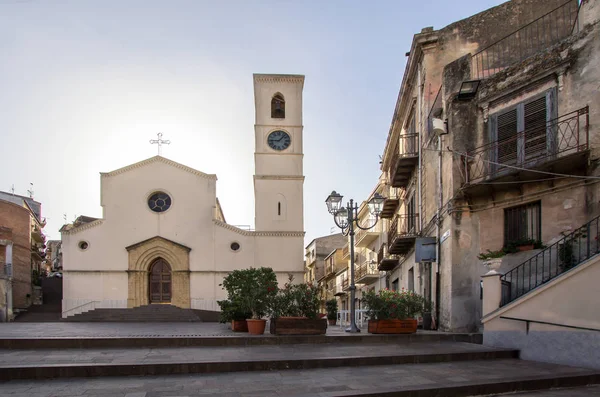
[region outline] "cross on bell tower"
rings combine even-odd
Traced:
[[[163,134],[159,132],[158,134],[157,132],[157,139],[152,139],[149,141],[151,145],[152,144],[157,144],[158,148],[158,154],[160,157],[161,153],[161,147],[163,144],[168,145],[170,144],[170,140],[163,140],[162,138]]]

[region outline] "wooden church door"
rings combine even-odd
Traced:
[[[150,289],[150,303],[170,303],[171,301],[172,280],[171,275],[171,268],[167,262],[163,259],[159,257],[151,266],[149,279]]]

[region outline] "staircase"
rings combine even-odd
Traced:
[[[516,267],[509,271],[501,277],[502,289],[502,295],[501,306],[504,306],[544,284],[554,279],[563,273],[600,254],[600,246],[598,241],[600,226],[598,216],[590,221],[546,248]]]
[[[252,336],[231,332],[226,325],[204,323],[200,324],[153,327],[155,335],[141,336],[136,328],[131,335],[122,334],[111,336],[64,336],[73,325],[90,330],[97,325],[62,324],[61,329],[53,328],[54,332],[64,335],[58,338],[48,331],[45,337],[27,336],[27,324],[14,324],[23,328],[0,339],[4,348],[0,350],[0,395],[10,395],[42,389],[46,395],[64,395],[66,383],[70,390],[93,389],[94,393],[105,395],[160,395],[295,396],[299,397],[318,396],[374,397],[379,396],[429,397],[474,396],[569,387],[568,393],[587,392],[585,385],[600,384],[600,371],[520,360],[518,350],[486,347],[476,343],[480,335],[425,332],[412,335],[373,335],[365,333],[350,335],[332,327],[326,336]],[[125,330],[130,325],[122,324],[120,329]],[[553,392],[538,396],[556,396]]]
[[[62,321],[75,322],[200,322],[202,321],[197,312],[191,309],[185,309],[167,304],[152,304],[133,308],[100,308],[75,315],[67,317]]]

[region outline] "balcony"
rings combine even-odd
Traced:
[[[377,239],[381,234],[381,228],[380,224],[371,229],[367,230],[360,230],[356,233],[355,242],[355,247],[366,247]]]
[[[407,134],[401,135],[399,139],[399,150],[394,155],[392,159],[392,167],[390,171],[391,186],[396,187],[405,188],[408,184],[413,171],[418,162],[418,134],[416,133]]]
[[[573,33],[578,31],[577,17],[578,13],[578,7],[577,2],[570,1],[531,22],[505,37],[476,53],[471,59],[471,76],[473,80],[479,80],[487,78],[502,70],[560,42]]]
[[[470,195],[489,194],[491,185],[482,184],[492,181],[497,182],[517,182],[553,177],[548,174],[542,174],[536,171],[570,174],[579,169],[585,169],[588,160],[589,122],[589,106],[567,114],[548,122],[543,126],[522,131],[511,137],[484,145],[468,152],[463,160],[462,169],[465,176],[464,191]],[[502,184],[494,185],[496,191]]]
[[[398,258],[393,257],[388,254],[387,250],[387,246],[384,244],[380,247],[377,258],[378,270],[381,271],[391,271],[397,266],[399,262]]]
[[[37,242],[44,242],[44,236],[40,227],[36,224],[35,224],[31,226],[31,238]]]
[[[371,284],[379,279],[379,271],[377,267],[377,263],[374,261],[366,260],[357,267],[355,277],[356,283],[363,284]]]
[[[392,218],[394,215],[400,203],[400,199],[398,197],[392,196],[394,197],[386,197],[384,201],[382,211],[380,215],[380,218]]]
[[[405,215],[397,215],[394,219],[388,231],[388,253],[396,255],[404,255],[412,248],[418,235],[417,230],[417,226],[418,214],[409,214]]]
[[[350,252],[350,248],[348,242],[342,249],[342,259],[346,259],[349,258]]]
[[[343,291],[347,291],[348,290],[350,286],[349,277],[346,276],[342,278],[341,286]]]
[[[346,293],[344,289],[342,284],[336,284],[334,291],[334,296],[342,296],[346,295]]]

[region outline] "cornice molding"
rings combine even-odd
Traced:
[[[299,83],[303,85],[305,79],[305,75],[296,75],[274,74],[254,74],[253,76],[255,82],[280,83]]]
[[[62,234],[68,234],[66,235],[76,234],[80,232],[97,226],[102,224],[104,220],[103,219],[99,219],[92,222],[87,223],[77,227],[71,228],[73,229],[65,230],[61,231]]]
[[[279,231],[247,231],[225,223],[215,219],[212,219],[215,225],[226,229],[244,236],[253,237],[305,237],[305,232]]]
[[[299,176],[279,175],[254,175],[254,180],[258,180],[256,179],[263,180],[299,180],[303,181],[305,180],[305,176]]]
[[[255,128],[258,127],[265,127],[277,129],[287,129],[298,128],[303,129],[303,125],[289,125],[271,124],[254,124]]]
[[[197,176],[207,179],[212,180],[217,180],[217,176],[214,174],[207,174],[171,160],[158,155],[142,161],[132,164],[110,172],[104,173],[100,173],[102,177],[110,177],[122,174],[132,170],[137,169],[156,162],[160,162],[185,171]]]

